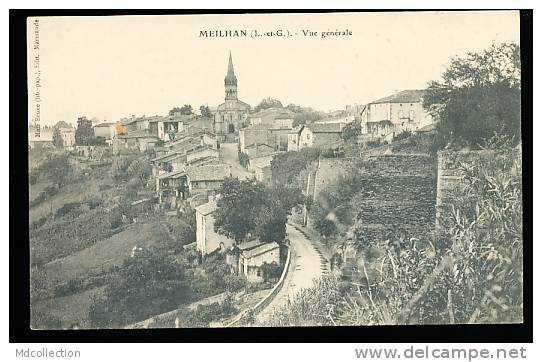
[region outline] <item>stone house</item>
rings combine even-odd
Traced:
[[[303,128],[303,126],[299,126],[295,128],[288,132],[288,140],[287,151],[299,151],[300,149],[299,143],[300,145],[301,132]]]
[[[186,166],[186,174],[188,189],[191,194],[200,192],[205,193],[216,190],[220,188],[224,179],[231,176],[231,166],[226,164],[215,164],[217,165],[207,164],[209,165],[193,166]]]
[[[257,144],[267,144],[274,148],[274,150],[286,151],[288,147],[288,134],[292,131],[291,122],[280,124],[258,124],[244,128],[239,131],[239,147],[242,153],[249,146]]]
[[[177,171],[167,172],[159,174],[155,177],[156,183],[156,190],[159,203],[170,202],[171,208],[175,208],[178,199],[185,199],[188,194],[187,176],[185,170],[175,170]]]
[[[158,137],[149,133],[148,129],[139,129],[141,130],[130,131],[126,134],[117,135],[116,139],[122,143],[128,148],[132,149],[136,149],[143,152],[148,150],[153,149],[158,142]]]
[[[196,215],[196,247],[203,257],[215,251],[220,250],[225,251],[235,245],[235,241],[214,231],[214,219],[213,214],[216,209],[216,202],[212,198],[208,203],[195,207]]]
[[[105,122],[94,126],[93,128],[95,137],[99,137],[105,139],[106,141],[111,140],[116,137],[117,133],[117,128],[115,123],[109,122]]]
[[[268,184],[272,183],[272,174],[271,167],[270,163],[265,163],[263,164],[257,164],[253,166],[254,171],[256,180],[263,183]]]
[[[314,123],[303,126],[299,134],[298,145],[298,149],[309,147],[324,147],[341,140],[341,135],[343,127],[343,123],[336,123],[318,124]]]
[[[262,282],[265,278],[262,267],[265,263],[270,264],[275,263],[280,266],[280,247],[278,243],[274,242],[270,242],[264,243],[257,240],[252,242],[238,244],[238,247],[240,251],[238,269],[239,273],[243,273],[249,282]]]
[[[53,126],[53,130],[58,129],[60,133],[62,140],[62,144],[63,148],[68,149],[72,149],[75,145],[75,128],[71,125],[63,121],[59,121]]]
[[[379,99],[367,104],[361,114],[361,134],[370,135],[374,137],[381,137],[389,135],[396,135],[404,131],[408,131],[413,132],[432,123],[434,119],[423,109],[423,98],[426,90],[405,90],[395,94]]]

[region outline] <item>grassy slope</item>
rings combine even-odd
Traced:
[[[41,311],[49,313],[53,316],[61,321],[62,328],[69,328],[73,325],[79,325],[80,327],[87,328],[91,326],[88,323],[88,312],[89,308],[92,303],[92,296],[100,296],[106,286],[96,288],[87,290],[80,293],[58,298],[43,300],[33,303],[32,308],[37,311]]]
[[[129,257],[131,253],[132,249],[135,245],[142,247],[149,246],[166,239],[169,237],[164,227],[157,223],[144,223],[133,225],[127,229],[107,239],[101,241],[88,248],[82,250],[62,259],[56,260],[45,265],[44,267],[50,279],[56,282],[66,281],[76,277],[83,277],[88,274],[104,271],[115,265],[121,265],[124,258]]]

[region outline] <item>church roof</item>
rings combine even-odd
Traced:
[[[234,72],[233,62],[232,59],[231,52],[230,50],[228,68],[226,78],[225,76],[225,81],[227,82],[229,82],[227,81],[236,83],[237,81],[237,79]]]

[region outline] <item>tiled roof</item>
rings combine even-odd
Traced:
[[[230,176],[230,165],[224,164],[220,164],[216,165],[212,165],[190,166],[186,167],[187,174],[190,181],[220,181]]]
[[[275,152],[274,148],[266,144],[259,144],[257,145],[252,145],[245,147],[245,152],[249,158],[259,157],[264,156],[270,155]]]
[[[405,90],[395,94],[382,98],[372,102],[373,104],[378,103],[400,103],[419,102],[424,95],[427,90]]]
[[[139,130],[129,131],[127,135],[122,135],[116,136],[119,138],[154,138],[158,139],[157,135],[151,134],[149,133],[147,129],[143,129]]]
[[[310,129],[313,133],[341,133],[342,131],[341,124],[339,123],[332,123],[320,124],[312,123],[314,124],[309,124],[305,126]]]
[[[243,242],[236,246],[239,248],[239,249],[243,251],[252,249],[259,246],[266,244],[257,239],[254,240],[252,240],[245,242]]]
[[[165,162],[170,161],[179,157],[185,156],[183,154],[176,152],[172,152],[174,153],[168,153],[164,155],[160,156],[157,157],[150,160],[151,162],[160,161]]]
[[[278,243],[274,242],[269,242],[271,243],[266,243],[264,244],[248,250],[244,250],[242,254],[244,258],[251,258],[271,251],[279,248],[279,247]]]
[[[94,126],[95,128],[98,127],[108,127],[113,126],[116,124],[112,122],[103,122],[105,123],[101,123]]]
[[[158,175],[157,177],[160,179],[173,178],[178,178],[186,175],[185,171],[183,170],[176,170],[178,171],[174,171]]]

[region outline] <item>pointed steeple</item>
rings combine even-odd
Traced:
[[[227,74],[225,78],[225,83],[235,85],[237,84],[237,79],[235,75],[234,70],[231,52],[231,50],[230,49],[228,67]]]

